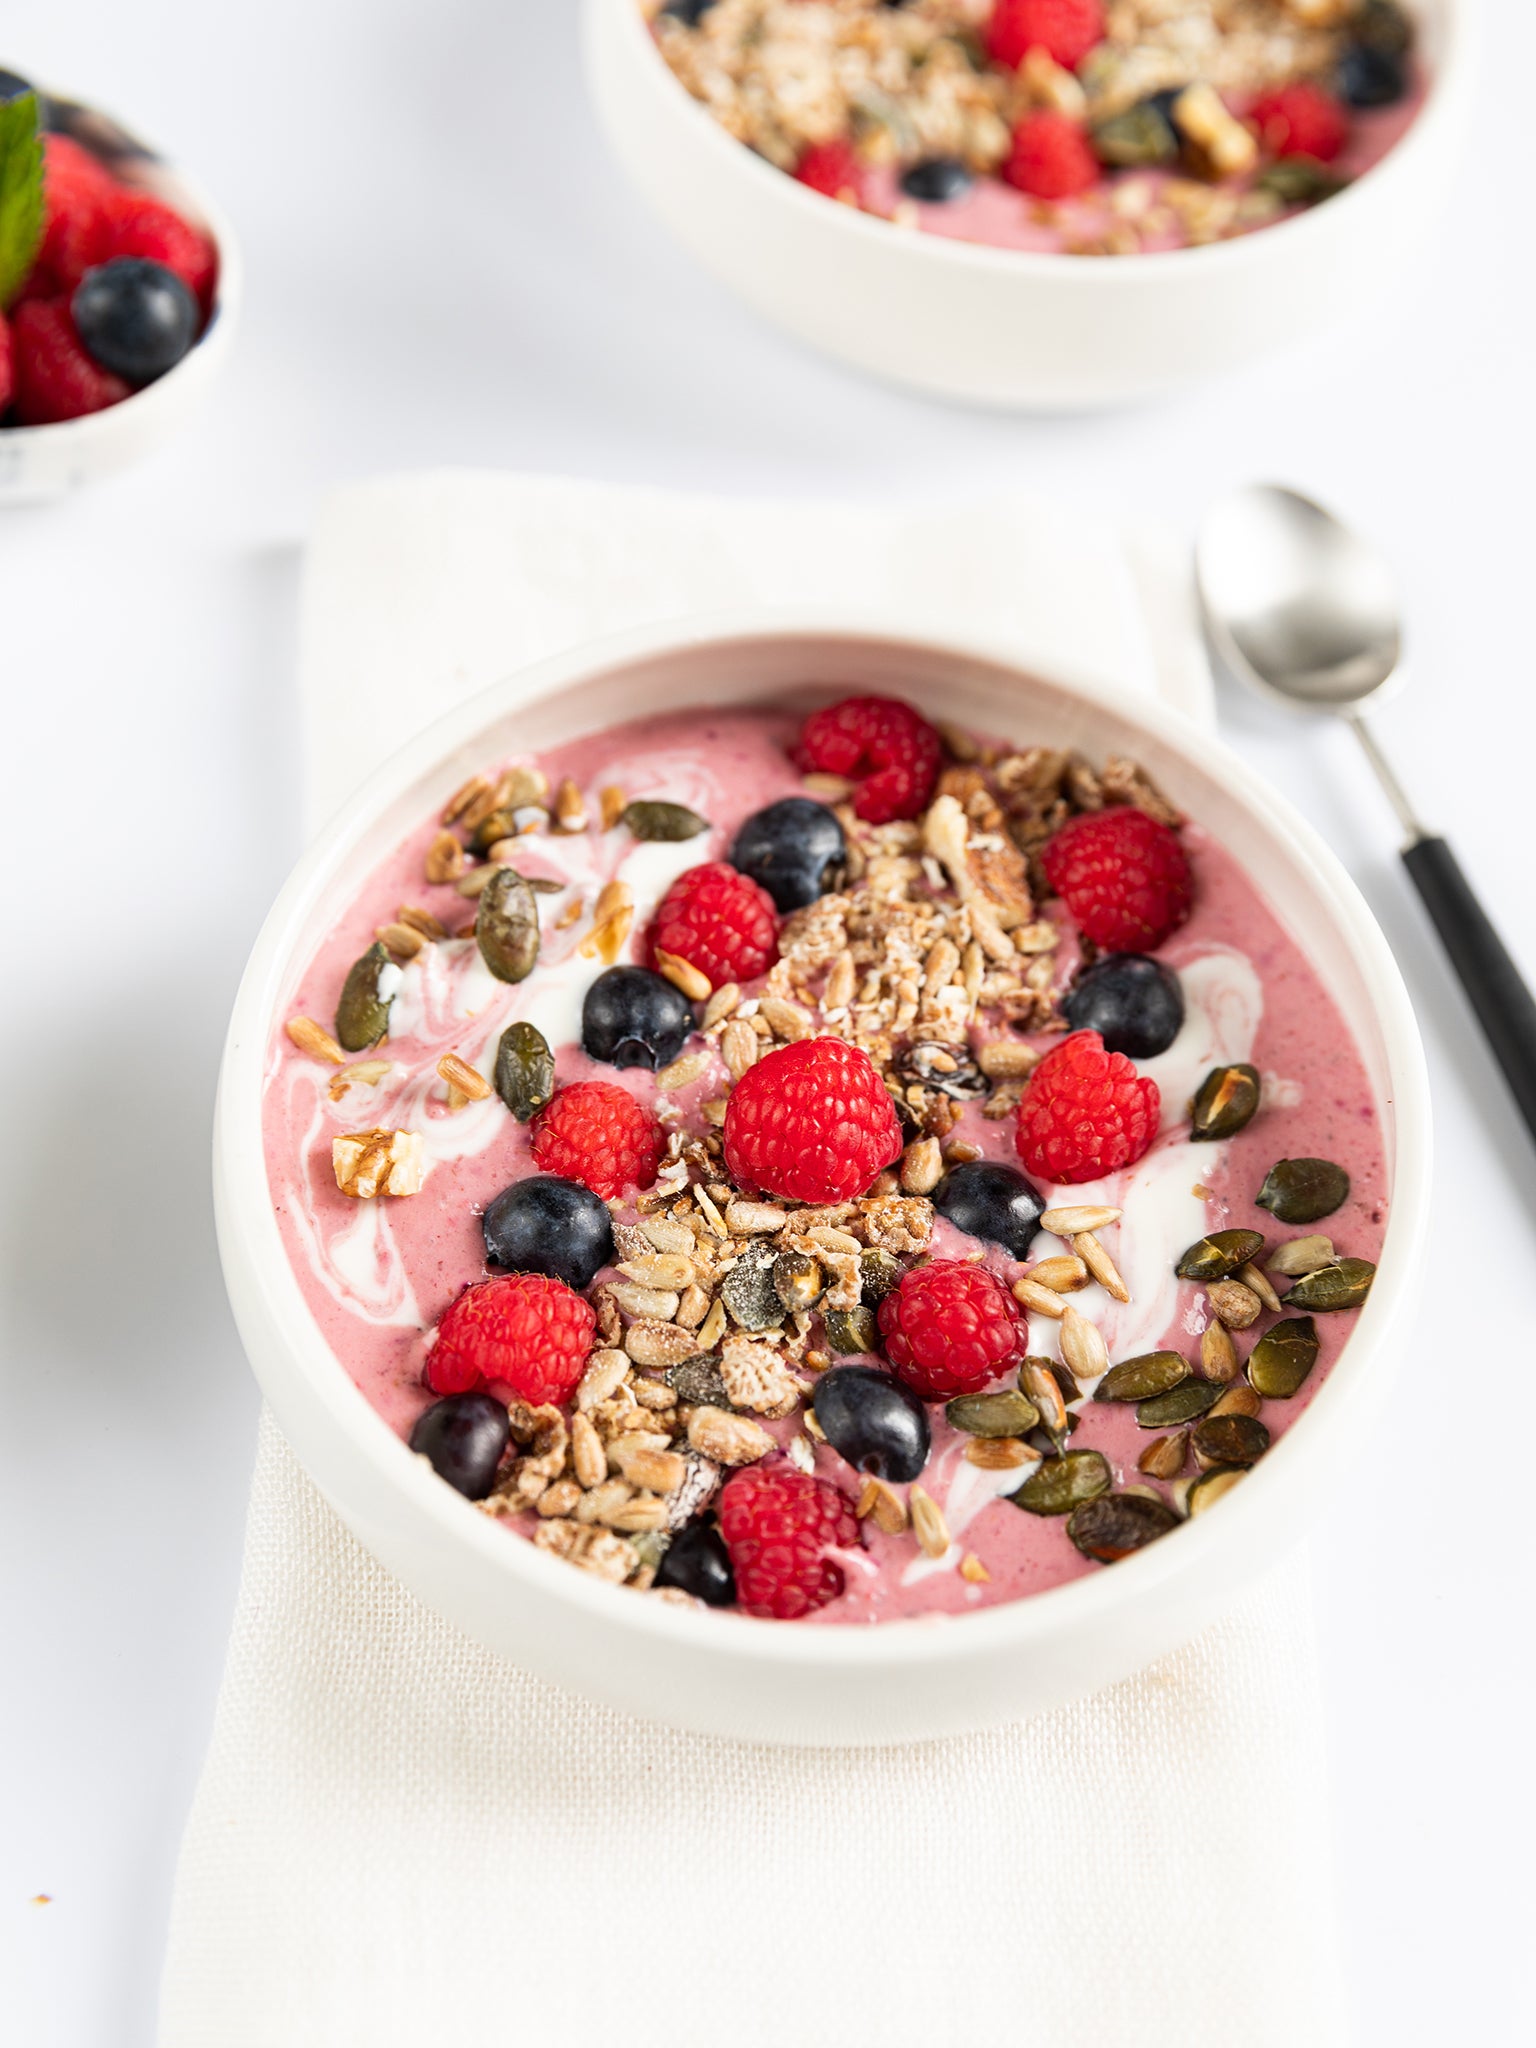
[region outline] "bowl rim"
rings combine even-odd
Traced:
[[[401,1509],[425,1517],[442,1543],[470,1545],[484,1563],[607,1626],[748,1665],[870,1673],[1049,1646],[1157,1597],[1169,1580],[1195,1579],[1216,1542],[1241,1545],[1244,1518],[1253,1527],[1352,1395],[1357,1399],[1389,1369],[1385,1340],[1407,1307],[1428,1225],[1431,1139],[1428,1078],[1415,1015],[1390,948],[1357,886],[1311,825],[1221,740],[1178,710],[1054,664],[1048,675],[1004,635],[961,633],[920,615],[811,607],[705,613],[601,636],[513,672],[440,716],[397,748],[318,831],[294,867],[262,925],[235,1000],[221,1068],[213,1137],[215,1200],[220,1255],[232,1293],[234,1272],[252,1281],[290,1365]],[[1386,1055],[1395,1143],[1388,1230],[1379,1266],[1389,1285],[1373,1292],[1338,1366],[1266,1459],[1225,1502],[1218,1523],[1201,1517],[1114,1567],[975,1612],[856,1626],[773,1627],[744,1616],[646,1600],[573,1569],[496,1525],[427,1469],[354,1384],[308,1309],[279,1232],[267,1185],[261,1105],[269,1047],[290,962],[328,880],[386,809],[517,708],[646,661],[742,642],[809,640],[881,645],[998,667],[1137,726],[1222,786],[1278,835],[1321,910],[1345,935],[1361,968]],[[281,1426],[281,1406],[252,1358]]]
[[[226,214],[179,162],[95,102],[70,103],[108,119],[144,151],[147,160],[173,178],[200,215],[215,244],[219,261],[217,286],[209,319],[188,353],[163,376],[139,388],[113,406],[69,420],[0,428],[3,445],[19,450],[47,438],[48,447],[57,453],[71,441],[85,443],[102,431],[103,423],[143,414],[146,402],[159,403],[156,395],[184,381],[183,374],[201,366],[228,345],[244,298],[244,262],[241,248]],[[37,85],[38,92],[50,94],[49,86]]]
[[[637,0],[587,0],[589,37],[609,32],[601,11],[624,22],[618,33],[630,36],[629,61],[644,58],[673,90],[674,105],[700,136],[707,129],[722,170],[733,159],[743,174],[758,181],[765,199],[775,187],[780,198],[800,210],[808,228],[818,221],[831,233],[860,238],[876,237],[881,250],[914,252],[918,258],[993,275],[1081,280],[1087,289],[1114,289],[1113,281],[1152,276],[1193,276],[1209,269],[1262,261],[1271,237],[1283,233],[1288,249],[1327,231],[1327,215],[1337,227],[1342,207],[1351,218],[1362,194],[1379,190],[1380,174],[1391,166],[1416,159],[1452,117],[1470,79],[1482,0],[1439,0],[1441,55],[1427,81],[1424,103],[1403,135],[1376,165],[1321,205],[1230,239],[1196,247],[1136,252],[1096,262],[1062,252],[1007,249],[948,236],[893,229],[892,222],[848,205],[829,203],[728,134],[701,103],[693,99],[662,58]]]

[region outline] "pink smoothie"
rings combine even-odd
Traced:
[[[728,1086],[717,1051],[703,1080],[663,1098],[650,1072],[597,1067],[579,1049],[580,998],[604,964],[581,951],[597,889],[617,875],[634,890],[637,917],[626,957],[641,961],[650,911],[679,872],[725,853],[745,816],[804,785],[786,753],[792,722],[769,712],[643,721],[578,741],[538,759],[551,787],[571,777],[595,820],[605,785],[685,804],[711,821],[710,833],[681,844],[638,844],[625,829],[529,835],[518,866],[563,885],[539,899],[543,933],[539,964],[514,987],[491,979],[471,938],[439,941],[405,964],[386,1043],[355,1059],[390,1063],[382,1079],[352,1083],[292,1044],[278,1020],[269,1051],[264,1133],[271,1194],[298,1286],[340,1365],[367,1400],[404,1437],[431,1399],[421,1375],[435,1321],[466,1284],[487,1277],[479,1218],[492,1197],[533,1168],[527,1134],[495,1096],[452,1109],[436,1063],[452,1051],[489,1078],[499,1035],[513,1019],[531,1019],[557,1050],[558,1083],[593,1077],[616,1081],[656,1109],[665,1126],[701,1129],[700,1106]],[[1120,1305],[1094,1284],[1070,1297],[1102,1330],[1112,1361],[1164,1347],[1195,1358],[1209,1306],[1203,1289],[1173,1278],[1178,1256],[1207,1230],[1258,1229],[1268,1242],[1323,1231],[1341,1254],[1375,1261],[1386,1224],[1387,1182],[1380,1120],[1359,1054],[1331,996],[1239,864],[1194,823],[1183,831],[1195,878],[1194,914],[1159,954],[1182,978],[1187,1020],[1172,1047],[1140,1065],[1162,1090],[1163,1133],[1141,1162],[1101,1183],[1042,1194],[1121,1208],[1122,1220],[1102,1233],[1132,1296]],[[972,1611],[1100,1569],[1072,1547],[1063,1519],[1035,1517],[1004,1498],[1033,1469],[987,1472],[963,1458],[968,1441],[933,1407],[933,1452],[921,1483],[942,1509],[953,1542],[943,1559],[924,1556],[910,1533],[890,1537],[865,1520],[865,1547],[844,1558],[845,1592],[814,1618],[823,1625]],[[426,818],[346,905],[303,973],[288,1010],[330,1024],[348,968],[404,904],[422,907],[455,933],[474,909],[454,887],[423,882],[424,851],[442,827]],[[337,1190],[330,1152],[334,1135],[378,1126],[421,1132],[431,1168],[419,1195],[356,1201]],[[1280,1226],[1252,1201],[1277,1158],[1331,1158],[1349,1173],[1352,1193],[1343,1209],[1315,1225]],[[1264,1077],[1263,1107],[1243,1132],[1222,1144],[1189,1141],[1186,1103],[1213,1064],[1250,1060]],[[1120,1484],[1148,1484],[1134,1468],[1149,1438],[1130,1407],[1083,1400],[1071,1448],[1101,1449]],[[1264,1402],[1262,1421],[1277,1438],[1310,1402],[1346,1343],[1355,1313],[1318,1315],[1319,1361],[1293,1400]],[[1013,1119],[989,1121],[970,1103],[950,1137],[1015,1164]],[[931,1249],[941,1256],[982,1258],[1009,1283],[1028,1269],[938,1221]],[[825,1444],[814,1447],[817,1473],[857,1496],[861,1479]],[[1033,1316],[1030,1350],[1055,1358],[1059,1324]],[[765,1426],[784,1444],[804,1430],[800,1410]],[[1032,1258],[1067,1249],[1042,1232]],[[1240,1352],[1275,1319],[1268,1314],[1238,1341]],[[531,1515],[508,1524],[530,1534]]]

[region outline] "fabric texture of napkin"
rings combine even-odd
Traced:
[[[352,1539],[263,1419],[241,1587],[212,1741],[181,1854],[162,1997],[161,2048],[430,2048],[480,2040],[653,2048],[835,2048],[849,2042],[1009,2043],[1009,2048],[1326,2048],[1344,2038],[1331,1923],[1329,1834],[1316,1653],[1303,1561],[1294,1559],[1190,1647],[1117,1687],[1031,1721],[972,1737],[875,1750],[789,1750],[697,1737],[623,1716],[528,1677],[422,1607]],[[1017,634],[1035,664],[1160,693],[1201,716],[1209,691],[1176,558],[1157,537],[1128,546],[1111,531],[1022,501],[930,514],[708,501],[554,480],[447,473],[349,488],[330,501],[310,554],[300,651],[310,820],[317,824],[377,761],[432,717],[513,668],[601,631],[702,609],[823,603],[898,609],[920,581],[927,615],[991,635]]]

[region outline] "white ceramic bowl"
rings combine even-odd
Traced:
[[[429,730],[381,769],[327,826],[293,872],[260,935],[236,1002],[221,1077],[214,1144],[219,1245],[236,1318],[261,1385],[298,1458],[365,1545],[425,1602],[519,1665],[626,1709],[719,1734],[800,1744],[874,1742],[938,1735],[1018,1717],[1122,1676],[1189,1637],[1296,1540],[1342,1449],[1361,1442],[1360,1415],[1389,1376],[1408,1321],[1425,1225],[1430,1146],[1426,1079],[1415,1021],[1389,950],[1353,884],[1307,825],[1233,755],[1175,713],[1026,672],[1009,649],[895,631],[887,623],[808,618],[656,627],[547,661],[491,689]],[[1132,755],[1242,859],[1334,989],[1359,1040],[1385,1118],[1393,1207],[1378,1279],[1346,1351],[1316,1397],[1254,1473],[1215,1510],[1134,1557],[1082,1580],[971,1616],[853,1628],[777,1625],[652,1601],[588,1578],[483,1517],[412,1455],[357,1391],[309,1314],[277,1230],[263,1163],[262,1093],[269,1046],[304,966],[337,911],[389,851],[488,757],[541,748],[662,706],[822,701],[856,686],[903,695],[942,715],[1024,739]]]
[[[0,428],[0,504],[42,502],[128,467],[176,433],[200,408],[229,354],[242,295],[243,265],[231,228],[217,208],[179,171],[112,121],[77,108],[90,125],[75,138],[89,143],[93,130],[100,138],[137,151],[130,181],[161,198],[211,234],[218,248],[219,276],[210,321],[192,349],[170,372],[119,404],[78,419],[40,426]]]
[[[1065,410],[1143,399],[1230,369],[1362,312],[1417,253],[1448,184],[1468,95],[1476,0],[1419,0],[1430,94],[1408,132],[1382,163],[1345,192],[1301,216],[1229,242],[1183,251],[1102,259],[999,250],[901,229],[810,192],[729,136],[674,78],[661,58],[635,0],[585,0],[586,65],[596,108],[618,160],[664,223],[701,263],[766,317],[850,365],[938,396],[1018,408]]]

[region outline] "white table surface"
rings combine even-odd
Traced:
[[[198,429],[136,472],[60,506],[0,514],[0,670],[5,692],[5,1069],[18,1077],[3,1120],[4,1429],[0,1431],[0,1756],[0,2035],[20,2048],[142,2048],[149,2043],[174,1858],[209,1724],[236,1578],[257,1401],[223,1300],[209,1211],[207,1145],[220,1033],[247,947],[299,841],[292,712],[296,574],[303,537],[328,486],[376,471],[444,463],[533,468],[743,492],[946,499],[1020,483],[1105,512],[1190,526],[1212,493],[1258,473],[1296,480],[1342,508],[1391,550],[1409,594],[1417,686],[1380,723],[1426,813],[1450,832],[1530,973],[1536,971],[1532,804],[1531,135],[1536,22],[1515,0],[1499,0],[1458,226],[1426,241],[1420,277],[1369,333],[1146,413],[1051,421],[1007,420],[934,406],[861,383],[771,335],[693,270],[616,180],[583,103],[572,0],[231,0],[9,1],[0,60],[117,109],[192,165],[242,229],[249,266],[249,315],[228,381]],[[1425,1310],[1394,1413],[1358,1449],[1356,1482],[1325,1518],[1313,1545],[1332,1759],[1341,1928],[1360,2042],[1514,2041],[1530,2021],[1516,1995],[1532,1919],[1532,1508],[1517,1445],[1533,1368],[1518,1303],[1532,1270],[1536,1161],[1395,862],[1393,825],[1349,738],[1224,698],[1226,733],[1309,813],[1362,881],[1419,1001],[1438,1097],[1440,1219]]]

